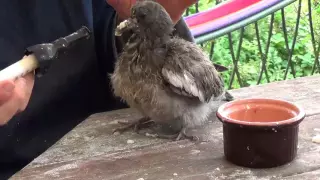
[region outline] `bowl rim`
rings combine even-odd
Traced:
[[[288,125],[301,121],[305,118],[306,114],[305,110],[304,110],[301,106],[289,101],[281,99],[273,98],[241,98],[243,99],[238,99],[228,102],[224,104],[219,107],[216,114],[219,120],[223,122],[226,122],[239,125],[254,126],[277,126]],[[272,101],[283,102],[291,105],[297,108],[299,112],[298,112],[297,116],[294,117],[286,120],[274,122],[251,122],[238,120],[231,118],[229,118],[223,115],[222,111],[225,107],[234,103],[235,103],[243,101],[247,101],[249,100],[253,101],[258,100],[267,100]]]

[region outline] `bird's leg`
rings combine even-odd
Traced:
[[[234,96],[232,96],[227,90],[225,93],[225,99],[223,100],[229,101],[233,101],[235,99]]]
[[[179,133],[170,135],[158,133],[157,132],[156,137],[164,139],[174,140],[178,137]]]
[[[191,135],[187,135],[186,130],[188,129],[184,127],[185,128],[182,128],[175,140],[178,141],[184,139],[188,139],[192,141],[199,141],[200,139],[199,137]]]
[[[192,141],[198,141],[200,140],[199,137],[195,136],[189,135],[186,134],[186,129],[188,128],[182,128],[181,131],[175,134],[170,135],[158,133],[157,132],[156,137],[164,139],[168,139],[177,141],[185,139],[188,139]]]
[[[117,128],[113,130],[113,133],[117,132],[122,133],[125,131],[130,130],[128,129],[133,128],[135,132],[139,132],[138,131],[141,125],[145,125],[151,122],[151,118],[147,117],[143,117],[141,118],[131,122],[125,121],[118,121],[118,123],[124,125],[121,127]]]

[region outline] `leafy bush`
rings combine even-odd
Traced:
[[[309,76],[314,72],[312,72],[315,60],[315,53],[313,47],[309,22],[308,0],[302,0],[302,7],[298,34],[293,53],[292,60],[296,73],[296,77]],[[260,73],[262,64],[261,60],[262,56],[259,50],[254,23],[245,27],[241,51],[238,64],[242,85],[246,86],[257,85]],[[270,82],[283,80],[287,68],[289,53],[286,46],[282,25],[282,19],[281,12],[279,9],[274,15],[274,23],[270,45],[267,57],[267,62],[266,67]],[[222,73],[225,83],[229,85],[234,67],[230,51],[228,35],[223,36],[212,41],[203,43],[201,47],[209,54],[211,47],[213,41],[214,43],[214,53],[212,57],[212,61],[225,66],[229,68],[229,71]],[[297,22],[298,1],[285,8],[285,20],[289,43],[289,47],[291,50],[295,27]],[[311,0],[312,4],[312,18],[315,37],[317,46],[320,46],[320,33],[320,0]],[[260,40],[262,47],[262,52],[265,53],[271,16],[271,14],[257,22],[259,30]],[[216,3],[214,0],[200,0],[198,8],[201,11],[214,7]],[[234,51],[236,56],[238,45],[240,38],[240,30],[232,32],[232,42]],[[235,75],[235,79],[231,88],[237,88],[241,87]],[[260,83],[268,83],[267,79],[264,72]],[[196,6],[194,6],[189,9],[189,15],[196,12]],[[294,78],[290,67],[287,79]]]

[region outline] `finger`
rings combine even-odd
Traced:
[[[106,2],[110,5],[116,10],[119,17],[119,18],[123,20],[124,19],[128,18],[130,15],[130,10],[132,6],[136,1],[137,0],[106,0]]]
[[[31,96],[34,84],[34,75],[33,73],[29,73],[23,77],[16,80],[16,95],[18,99],[20,102],[19,110],[24,110],[28,104]]]
[[[120,2],[117,0],[106,0],[107,3],[112,6],[115,6],[117,2]]]
[[[23,77],[19,78],[15,81],[15,88],[12,93],[12,96],[4,103],[0,106],[0,125],[4,125],[5,124],[15,115],[19,112],[24,110],[28,104],[32,91],[34,84],[34,73],[29,73]]]
[[[130,0],[130,3],[129,8],[131,8],[136,2],[136,0]]]
[[[186,5],[189,6],[190,6],[198,2],[198,0],[185,0]]]
[[[9,99],[12,95],[14,91],[15,85],[13,81],[5,80],[7,81],[4,81],[0,82],[0,105]]]
[[[10,100],[0,106],[0,115],[1,113],[0,120],[0,125],[2,125],[6,124],[9,120],[11,120],[13,116],[17,113],[20,105],[20,100],[14,95]]]
[[[120,7],[125,9],[126,8],[130,7],[129,8],[137,1],[135,0],[106,0],[107,3],[112,6],[116,9],[120,8]],[[128,6],[129,5],[131,6]]]

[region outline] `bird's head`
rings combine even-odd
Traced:
[[[137,28],[142,35],[149,36],[151,35],[156,37],[160,37],[164,35],[168,35],[173,31],[174,27],[173,21],[163,6],[156,2],[152,0],[138,0],[135,5],[131,8],[131,14],[130,18],[129,18],[120,25],[118,27],[116,31],[117,32],[122,32],[117,34],[119,35],[121,34],[125,31],[135,28]]]

